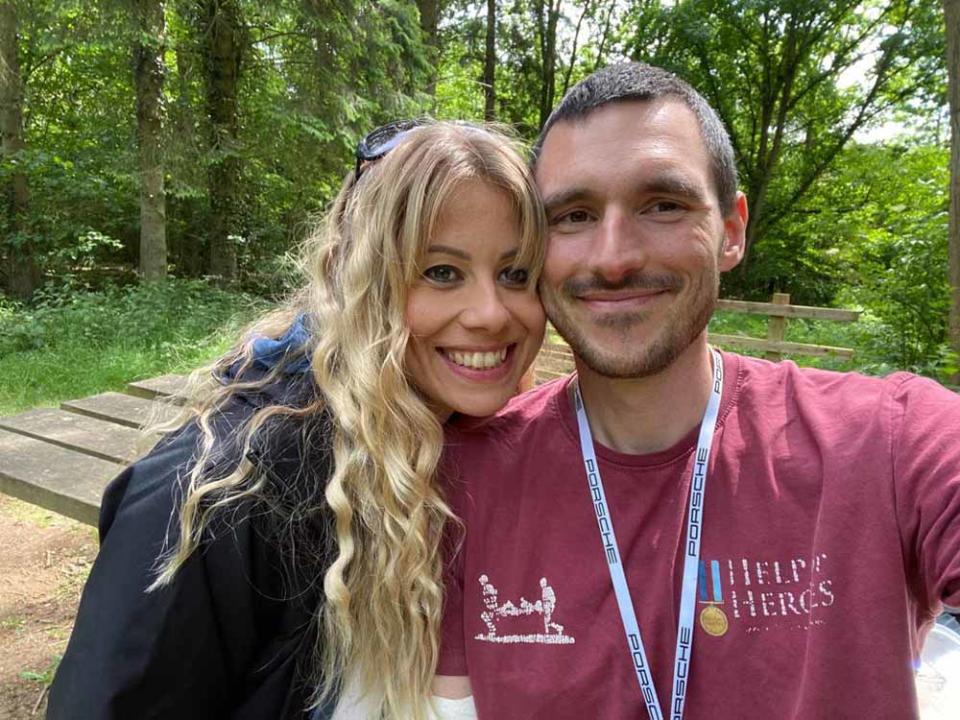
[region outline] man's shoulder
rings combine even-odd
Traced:
[[[773,396],[788,399],[813,395],[826,406],[834,405],[847,407],[874,405],[888,400],[895,402],[921,397],[938,399],[948,404],[956,404],[960,409],[960,397],[933,380],[909,372],[899,371],[882,376],[868,375],[853,371],[838,371],[798,366],[792,361],[773,362],[751,357],[737,355],[738,383],[742,389],[741,400],[770,402]]]

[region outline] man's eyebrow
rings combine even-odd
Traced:
[[[707,200],[702,187],[684,174],[667,171],[662,171],[645,180],[637,186],[637,192],[645,194],[662,194],[682,197],[701,204],[706,204]],[[548,214],[569,204],[587,200],[593,197],[593,193],[586,186],[575,186],[544,196],[543,203]]]
[[[585,187],[577,186],[558,191],[544,197],[543,202],[545,209],[549,213],[560,207],[589,198],[593,194]]]
[[[640,185],[639,190],[645,193],[659,193],[683,197],[702,203],[706,203],[706,198],[701,187],[683,174],[671,172],[663,172],[655,175]]]

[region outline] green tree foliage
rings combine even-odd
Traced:
[[[796,219],[779,236],[787,247],[804,247],[803,254],[795,258],[795,268],[809,267],[810,277],[819,275],[827,293],[839,288],[838,304],[865,309],[860,325],[867,357],[883,369],[903,368],[944,375],[955,361],[946,344],[949,295],[946,236],[948,219],[948,202],[945,190],[948,179],[948,149],[940,147],[890,144],[886,146],[851,145],[796,212]],[[816,302],[815,295],[799,301]]]
[[[236,241],[241,279],[255,288],[268,285],[283,253],[301,236],[311,215],[325,206],[340,183],[359,135],[393,117],[418,114],[428,102],[423,92],[430,72],[415,5],[398,1],[326,3],[318,0],[286,0],[272,4],[236,1],[244,56],[237,93],[238,113],[236,136],[229,146],[209,144],[212,130],[204,80],[203,19],[195,0],[171,0],[166,7],[168,77],[164,87],[168,118],[164,138],[168,244],[175,274],[197,276],[209,271],[211,213],[208,201],[208,172],[228,155],[240,159],[230,233]],[[84,3],[77,0],[34,1],[21,21],[19,45],[25,96],[25,146],[17,169],[26,169],[30,188],[30,212],[26,229],[47,278],[78,270],[69,261],[77,253],[96,258],[98,266],[136,267],[139,230],[136,100],[131,52],[139,29],[124,3]],[[14,167],[7,161],[0,168],[0,182],[7,183]],[[91,236],[106,240],[91,250]],[[0,234],[7,238],[11,228],[0,224]]]
[[[784,228],[795,219],[794,211],[857,133],[892,110],[927,96],[943,75],[941,18],[938,7],[924,0],[682,0],[669,7],[653,1],[636,5],[628,23],[634,28],[626,43],[631,56],[673,69],[698,87],[720,114],[731,133],[743,187],[751,203],[747,258],[727,288],[735,293],[764,296],[778,288],[796,291],[797,277],[782,272],[790,257],[804,253],[803,247],[787,246],[783,240]]]
[[[496,35],[496,101],[493,114],[497,120],[513,125],[523,136],[533,139],[549,112],[569,86],[609,60],[624,59],[615,46],[615,27],[625,11],[619,4],[594,0],[573,4],[547,0],[501,0],[497,5],[498,11]],[[448,4],[440,30],[441,63],[436,91],[437,111],[440,116],[481,118],[484,114],[483,76],[486,45],[487,3],[462,1]]]
[[[767,299],[778,288],[803,303],[863,305],[870,355],[878,366],[945,367],[946,213],[947,77],[943,5],[925,0],[638,0],[631,2],[532,0],[350,0],[334,3],[318,0],[166,0],[165,41],[140,44],[163,48],[163,156],[168,260],[175,276],[191,278],[222,271],[212,247],[216,227],[226,228],[242,288],[266,294],[285,290],[290,249],[332,197],[348,170],[357,138],[387,120],[424,114],[473,120],[492,115],[531,140],[566,88],[599,67],[630,57],[675,69],[705,94],[732,131],[742,183],[751,203],[750,256],[742,271],[725,278],[725,294]],[[26,213],[0,213],[0,266],[9,267],[10,247],[27,243],[43,276],[67,288],[101,284],[104,276],[134,280],[140,230],[136,92],[131,48],[144,41],[127,0],[90,3],[79,0],[0,0],[19,11],[18,57],[22,81],[24,148],[4,155],[0,183],[7,189],[17,174],[25,175],[30,193]],[[210,16],[230,10],[237,62],[232,121],[219,116],[211,103]],[[911,141],[888,146],[866,143],[864,132],[892,118],[911,130]],[[210,200],[229,183],[231,200],[220,222]],[[209,182],[228,163],[230,174]]]
[[[70,270],[65,261],[91,230],[110,238],[122,238],[135,243],[138,191],[137,162],[134,150],[135,118],[129,43],[118,42],[113,30],[121,18],[98,4],[50,1],[30,3],[28,12],[20,13],[19,46],[24,99],[24,148],[15,164],[5,163],[0,169],[0,183],[7,184],[10,173],[25,171],[30,189],[30,210],[21,232],[25,234],[43,270],[60,273]],[[135,260],[135,255],[126,254],[120,259]],[[6,236],[10,228],[2,226],[0,232]]]

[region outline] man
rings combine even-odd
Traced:
[[[577,374],[526,393],[490,422],[463,423],[451,433],[450,499],[467,528],[451,567],[438,692],[455,696],[472,691],[480,718],[906,718],[917,714],[913,668],[922,637],[943,606],[960,607],[960,398],[930,381],[903,373],[883,379],[810,370],[711,351],[705,330],[717,299],[719,273],[734,268],[743,256],[747,203],[737,186],[730,140],[715,113],[693,89],[667,72],[639,63],[602,69],[573,88],[547,121],[536,148],[536,177],[547,207],[551,235],[540,289],[550,320],[574,350]],[[485,632],[477,580],[483,574],[508,598],[530,593],[540,577],[549,577],[565,642],[537,630],[535,618],[499,623],[497,638]]]

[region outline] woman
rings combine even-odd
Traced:
[[[102,545],[83,596],[75,629],[51,691],[49,719],[72,718],[303,718],[312,701],[325,718],[344,678],[365,695],[375,717],[422,718],[436,661],[442,598],[440,537],[451,512],[432,482],[442,445],[442,423],[455,412],[481,416],[498,410],[514,392],[543,339],[544,317],[534,289],[544,250],[544,220],[529,171],[511,141],[495,131],[457,123],[394,123],[371,133],[357,148],[357,165],[305,252],[306,286],[287,307],[257,322],[243,343],[219,360],[187,412],[188,421],[114,481],[105,495],[100,526]]]

